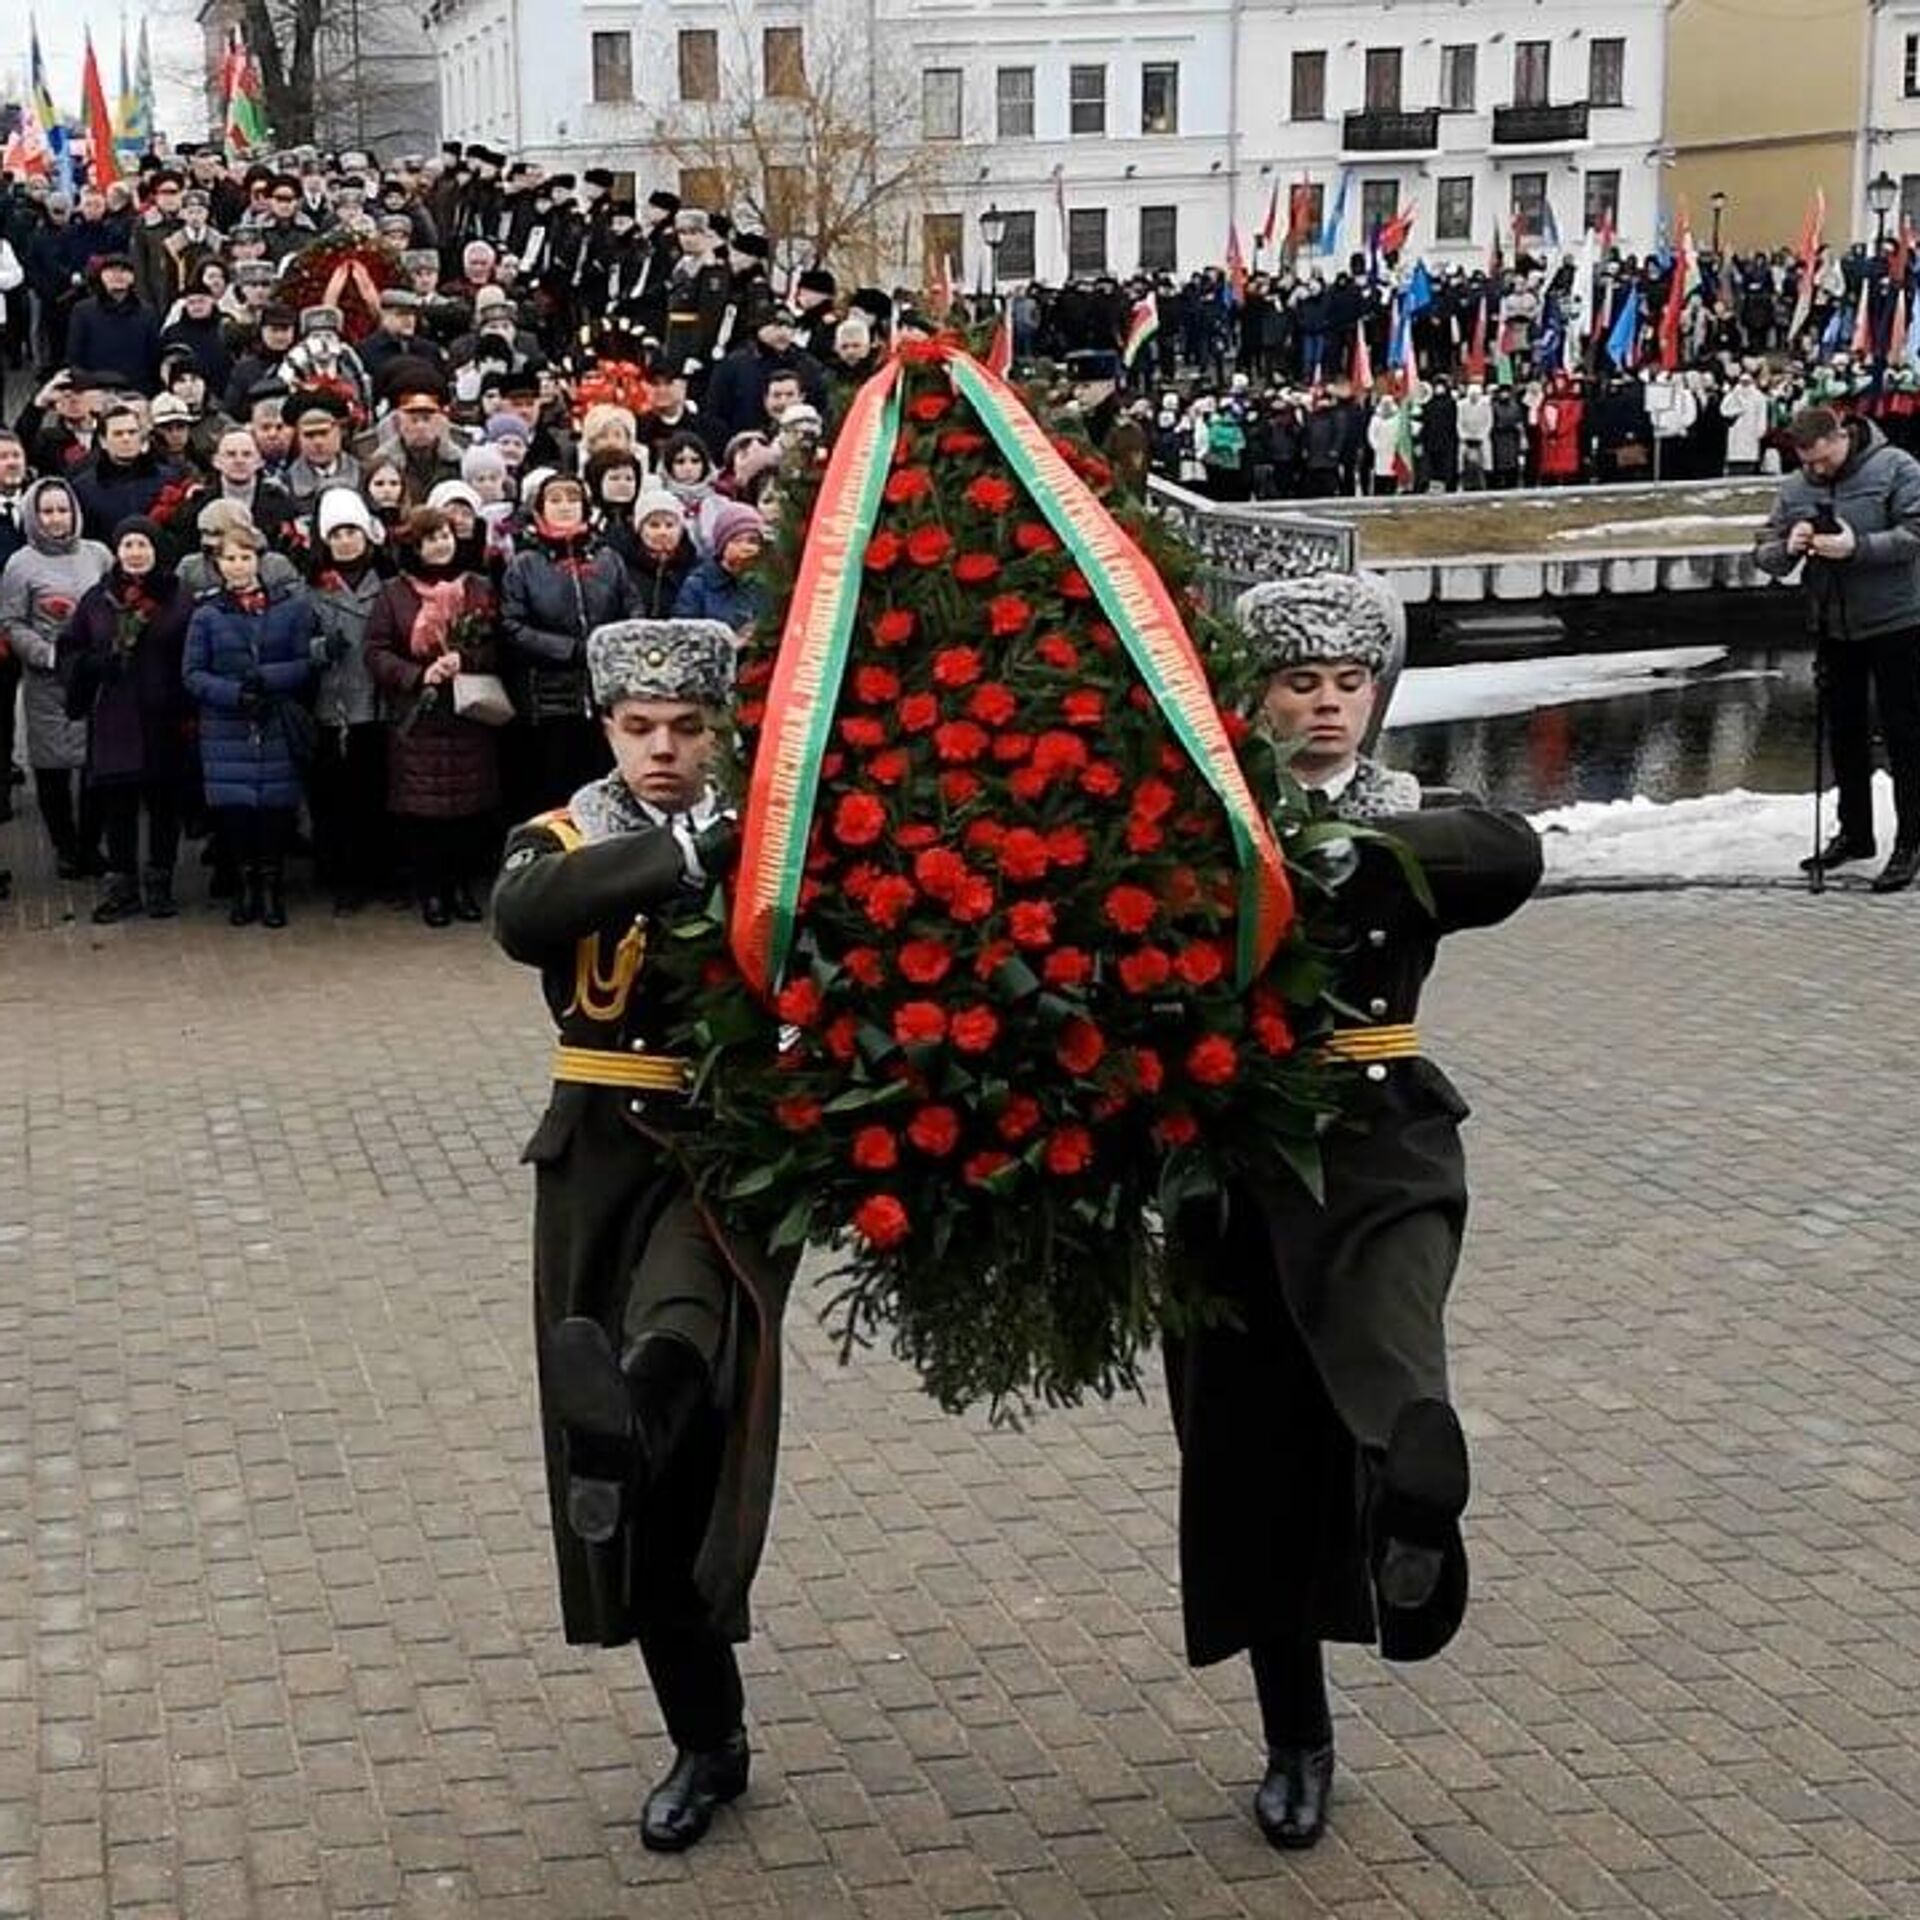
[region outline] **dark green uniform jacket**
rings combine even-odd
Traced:
[[[634,1639],[644,1613],[649,1537],[685,1546],[708,1624],[735,1641],[748,1635],[748,1593],[765,1541],[773,1494],[780,1415],[780,1322],[791,1272],[726,1232],[692,1190],[673,1145],[675,1134],[699,1122],[679,1093],[556,1081],[548,1109],[524,1151],[536,1171],[535,1311],[552,1524],[566,1637],[570,1642],[618,1645]],[[728,1335],[717,1372],[721,1413],[704,1468],[649,1494],[640,1516],[604,1545],[583,1544],[566,1520],[566,1438],[552,1414],[546,1379],[548,1331],[564,1316],[600,1319],[618,1351],[628,1292],[641,1265],[674,1260],[674,1248],[649,1245],[658,1233],[705,1235],[722,1253],[735,1281]],[[636,1060],[658,1056],[663,1038],[661,996],[648,992],[648,925],[688,905],[681,850],[669,830],[641,831],[585,845],[565,810],[532,821],[512,833],[492,904],[497,938],[512,958],[539,967],[561,1045]]]
[[[1399,1409],[1414,1398],[1448,1398],[1443,1312],[1463,1237],[1468,1197],[1458,1127],[1469,1109],[1440,1069],[1424,1057],[1358,1067],[1354,1127],[1340,1127],[1324,1141],[1325,1205],[1284,1169],[1254,1193],[1236,1194],[1210,1260],[1243,1325],[1211,1327],[1167,1348],[1167,1368],[1182,1457],[1180,1548],[1186,1640],[1194,1664],[1218,1661],[1269,1635],[1372,1642],[1375,1623],[1364,1541],[1364,1449],[1383,1449]],[[1338,998],[1378,1026],[1411,1023],[1444,935],[1505,920],[1531,895],[1542,873],[1539,840],[1523,817],[1472,806],[1449,806],[1367,822],[1409,845],[1425,872],[1437,912],[1426,912],[1389,848],[1363,842],[1359,867],[1337,894]]]

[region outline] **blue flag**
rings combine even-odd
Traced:
[[[1410,318],[1425,311],[1433,305],[1434,298],[1431,280],[1424,261],[1415,264],[1403,296],[1403,309]]]
[[[1639,286],[1635,284],[1630,289],[1608,335],[1605,349],[1617,369],[1629,370],[1637,363],[1641,307]]]
[[[1330,255],[1337,253],[1345,221],[1347,205],[1354,169],[1344,167],[1331,209],[1324,220],[1318,239],[1318,252]]]

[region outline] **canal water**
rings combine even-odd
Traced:
[[[1811,652],[1806,648],[1731,648],[1719,659],[1699,663],[1696,652],[1673,655],[1680,668],[1582,684],[1576,671],[1563,697],[1548,689],[1541,703],[1522,711],[1460,715],[1389,727],[1380,750],[1385,761],[1415,772],[1424,783],[1465,788],[1492,803],[1534,812],[1582,801],[1615,801],[1639,795],[1662,802],[1745,789],[1781,793],[1808,791],[1813,775],[1815,704]],[[1447,708],[1424,684],[1408,714]],[[1512,695],[1514,705],[1528,698],[1524,683]],[[1462,701],[1479,709],[1499,701]],[[1523,683],[1529,662],[1514,673]]]

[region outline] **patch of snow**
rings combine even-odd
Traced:
[[[1739,791],[1661,804],[1642,797],[1621,801],[1579,803],[1534,815],[1533,823],[1543,836],[1548,877],[1555,880],[1716,881],[1791,881],[1813,844],[1813,808],[1811,795]],[[1875,829],[1883,855],[1891,846],[1895,818],[1891,777],[1879,772],[1874,781]],[[1822,799],[1822,838],[1830,837],[1837,825],[1837,797],[1831,790]],[[1865,863],[1846,872],[1868,876],[1877,868]]]
[[[1702,647],[1478,663],[1406,670],[1400,677],[1386,721],[1389,730],[1424,724],[1525,712],[1539,708],[1675,688],[1686,683],[1687,676],[1726,658],[1726,647]]]
[[[1643,536],[1692,535],[1706,528],[1716,532],[1745,534],[1763,524],[1765,516],[1759,513],[1743,516],[1706,513],[1690,513],[1640,519],[1622,519],[1554,530],[1546,535],[1549,541],[1572,542],[1603,538],[1635,538]]]

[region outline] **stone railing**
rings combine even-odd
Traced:
[[[1354,571],[1357,538],[1351,525],[1261,506],[1219,504],[1157,477],[1150,480],[1151,505],[1200,553],[1203,583],[1215,605],[1224,608],[1237,594],[1259,581],[1314,573]]]

